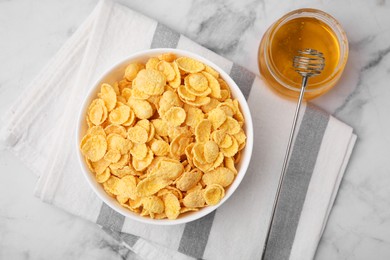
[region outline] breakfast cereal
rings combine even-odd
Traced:
[[[101,183],[107,194],[113,197],[125,208],[139,215],[156,219],[176,219],[187,212],[196,211],[204,207],[216,205],[222,200],[228,187],[233,182],[237,172],[236,165],[240,161],[241,151],[246,146],[246,135],[243,128],[245,121],[237,100],[232,98],[229,87],[216,70],[195,59],[187,57],[177,57],[171,53],[164,53],[155,57],[149,58],[145,64],[138,62],[128,64],[124,72],[123,78],[111,84],[105,83],[101,84],[100,91],[88,107],[86,118],[88,130],[80,142],[80,149],[91,172],[95,174],[97,183]]]

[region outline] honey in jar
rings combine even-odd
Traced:
[[[299,9],[284,16],[271,26],[265,34],[261,42],[259,49],[259,65],[261,74],[265,79],[268,85],[278,93],[284,96],[294,98],[298,96],[300,90],[302,78],[294,69],[292,65],[294,56],[298,54],[297,50],[308,49],[314,49],[323,53],[325,60],[325,67],[321,74],[315,77],[309,79],[304,98],[307,99],[312,99],[326,92],[332,88],[340,77],[346,63],[348,55],[348,45],[346,36],[341,27],[335,19],[329,15],[321,11],[313,9]]]

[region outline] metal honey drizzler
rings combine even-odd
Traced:
[[[325,59],[322,53],[316,50],[311,49],[298,50],[298,55],[293,58],[293,66],[296,72],[302,76],[302,80],[300,92],[294,116],[284,160],[281,175],[279,179],[277,190],[272,209],[272,212],[268,227],[265,241],[262,255],[262,259],[265,259],[265,254],[271,231],[273,222],[274,220],[276,207],[280,196],[281,188],[285,175],[288,161],[290,156],[290,152],[293,141],[298,118],[307,83],[309,78],[319,75],[325,66]]]

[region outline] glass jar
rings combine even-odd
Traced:
[[[309,48],[316,49],[316,44],[322,48],[317,50],[324,53],[325,59],[325,68],[321,75],[309,79],[306,89],[304,99],[308,100],[319,96],[325,93],[334,87],[341,75],[347,62],[348,54],[348,41],[345,33],[338,21],[328,14],[322,11],[314,9],[299,9],[286,14],[278,20],[267,30],[262,39],[259,47],[258,58],[260,72],[266,81],[268,86],[282,96],[295,99],[299,96],[300,88],[300,75],[293,70],[292,63],[293,56],[297,54],[294,47],[301,46],[302,48]],[[285,63],[279,63],[284,59]]]

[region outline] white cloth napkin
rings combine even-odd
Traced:
[[[44,201],[98,224],[144,259],[183,259],[192,258],[219,259],[260,259],[279,177],[296,103],[282,99],[269,90],[258,76],[203,47],[153,20],[111,1],[101,1],[87,19],[31,84],[26,91],[4,117],[2,137],[5,145],[30,167],[39,178],[35,194]],[[255,133],[255,141],[251,164],[243,181],[233,196],[219,209],[197,221],[177,226],[159,226],[142,224],[126,218],[111,209],[99,200],[89,187],[80,171],[75,150],[75,126],[80,105],[89,88],[99,75],[114,63],[137,51],[158,47],[168,47],[189,50],[210,59],[231,75],[246,96],[252,113]],[[278,206],[269,244],[266,250],[266,259],[312,259],[323,231],[356,138],[350,127],[313,106],[304,104],[296,133],[297,134]]]

